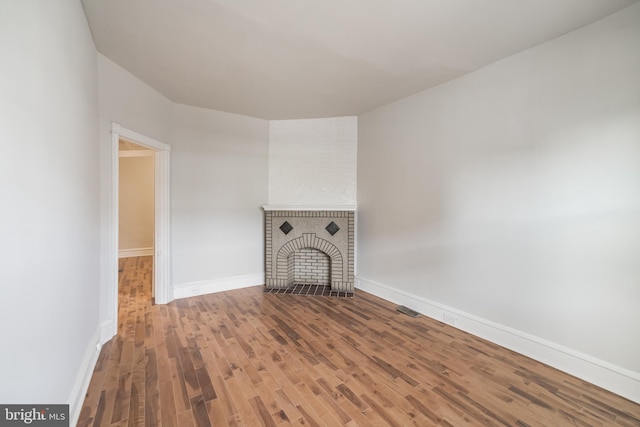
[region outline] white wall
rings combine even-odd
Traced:
[[[264,283],[264,221],[261,207],[267,200],[268,121],[249,117],[182,105],[174,104],[172,110],[171,163],[171,198],[173,274],[177,297],[223,290],[237,286],[259,285]]]
[[[99,274],[99,197],[97,109],[98,98],[96,53],[80,2],[75,0],[63,0],[54,2],[0,1],[0,123],[2,152],[0,158],[0,270],[2,275],[0,289],[0,334],[2,341],[0,356],[0,403],[71,403],[72,415],[85,396],[81,383],[91,372],[98,336]]]
[[[633,380],[616,390],[636,400],[640,400],[640,184],[640,4],[580,30],[498,62],[456,80],[359,116],[358,174],[359,230],[359,274],[363,285],[413,297],[500,325],[617,371]]]
[[[357,171],[357,117],[337,117],[333,118],[295,120],[276,120],[270,122],[269,159],[269,205],[356,205]]]
[[[126,250],[154,248],[154,182],[155,176],[153,150],[142,151],[148,156],[119,157],[119,248],[121,256],[128,253]]]
[[[106,136],[110,140],[111,122],[116,122],[126,128],[163,142],[167,142],[170,135],[170,119],[172,102],[168,99],[111,60],[98,53],[98,57],[100,93],[100,119],[101,143],[106,142]]]

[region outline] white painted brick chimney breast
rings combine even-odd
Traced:
[[[270,122],[269,165],[269,193],[268,197],[270,205],[325,205],[356,206],[357,138],[357,116],[329,118],[294,120],[275,120]]]

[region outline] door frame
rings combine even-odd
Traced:
[[[112,121],[111,132],[111,222],[111,230],[108,269],[111,276],[109,280],[109,311],[112,315],[112,336],[117,335],[118,315],[118,260],[119,250],[118,246],[119,220],[119,143],[121,139],[146,147],[154,151],[154,214],[155,218],[154,231],[153,289],[156,304],[167,304],[174,299],[171,283],[170,219],[170,146],[154,139],[123,127]]]

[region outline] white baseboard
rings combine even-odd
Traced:
[[[365,278],[356,277],[356,287],[391,302],[405,306],[434,319],[440,321],[546,364],[615,393],[640,404],[640,373],[616,365],[524,332],[479,317],[424,298]]]
[[[154,253],[154,247],[146,247],[148,248],[143,248],[123,249],[119,250],[118,258],[123,258],[143,256],[152,256]]]
[[[264,273],[258,273],[256,274],[235,276],[217,279],[187,283],[174,286],[174,298],[178,299],[237,289],[265,284],[265,278]]]
[[[99,334],[99,340],[101,345],[103,345],[117,334],[116,326],[112,320],[108,320],[100,324]]]
[[[70,405],[70,412],[69,417],[71,426],[75,426],[79,418],[85,398],[101,348],[100,339],[100,329],[98,328],[93,336],[90,340],[81,364],[68,401]]]

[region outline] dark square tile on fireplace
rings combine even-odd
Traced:
[[[340,230],[340,227],[332,221],[325,229],[333,236],[334,235]]]
[[[286,235],[294,228],[289,224],[290,223],[286,221],[279,227],[282,232]]]

